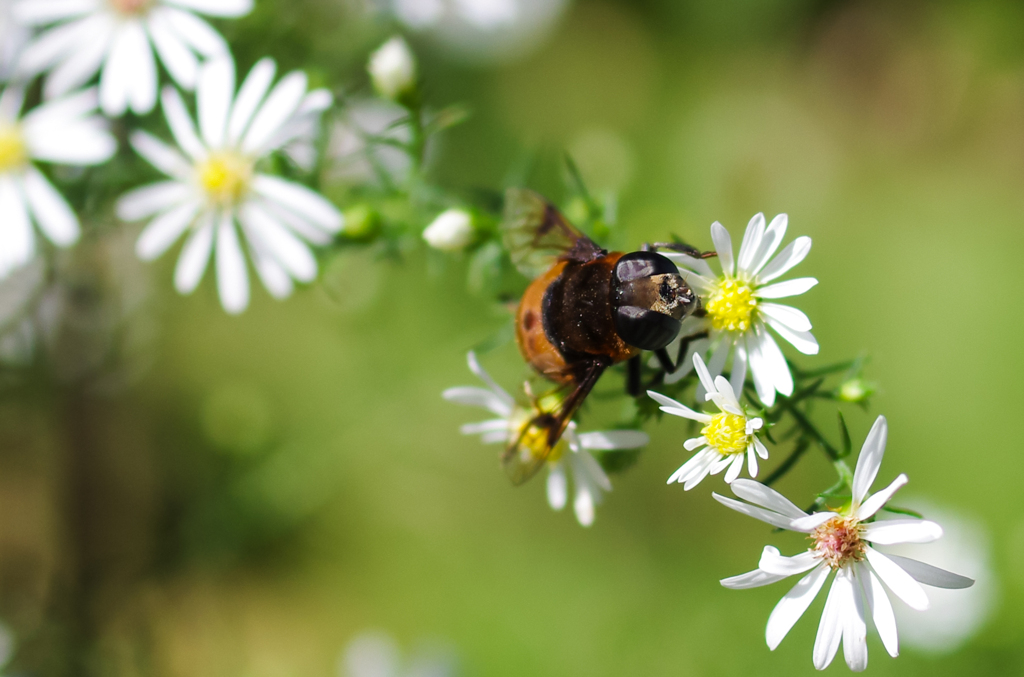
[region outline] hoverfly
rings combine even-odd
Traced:
[[[548,459],[585,398],[608,367],[632,359],[631,372],[639,373],[639,355],[642,350],[654,351],[665,371],[676,370],[665,349],[679,334],[682,319],[699,309],[700,300],[687,284],[674,263],[653,249],[673,249],[700,258],[715,256],[714,252],[702,253],[682,244],[645,245],[640,252],[607,252],[570,223],[555,207],[535,192],[522,189],[508,189],[501,234],[512,261],[521,273],[534,279],[522,297],[515,317],[516,339],[522,355],[537,373],[561,386],[565,394],[554,407],[535,407],[534,414],[511,440],[503,456],[503,466],[514,484],[522,483],[538,471]]]

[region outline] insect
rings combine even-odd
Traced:
[[[629,253],[606,251],[572,225],[557,209],[537,193],[522,189],[509,189],[507,193],[501,233],[514,265],[526,276],[534,278],[521,299],[515,321],[517,342],[524,359],[542,376],[560,385],[564,394],[556,407],[536,407],[536,414],[522,426],[503,454],[503,466],[514,484],[522,483],[538,471],[551,454],[579,408],[607,367],[630,360],[631,390],[639,392],[640,351],[654,351],[665,371],[676,370],[665,348],[679,335],[682,320],[699,308],[700,300],[687,284],[674,263],[653,249],[672,249],[705,259],[716,253],[702,253],[682,244],[645,245],[641,251]]]

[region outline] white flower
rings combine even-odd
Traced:
[[[726,228],[716,221],[710,228],[722,270],[721,276],[715,274],[706,261],[675,253],[664,253],[681,267],[681,274],[701,297],[707,314],[703,327],[711,332],[711,356],[707,367],[713,376],[722,374],[730,354],[734,354],[730,381],[735,392],[741,393],[749,364],[759,398],[767,406],[774,404],[776,392],[789,396],[793,391],[793,380],[782,352],[767,330],[769,326],[802,353],[812,355],[818,353],[818,344],[811,332],[811,323],[804,313],[792,307],[770,301],[802,294],[818,283],[816,279],[807,277],[769,284],[785,274],[805,258],[811,247],[811,238],[799,237],[772,259],[787,230],[788,216],[780,213],[766,228],[764,214],[756,214],[749,223],[738,256],[734,259],[731,238]],[[692,334],[697,327],[686,327]]]
[[[149,113],[156,106],[158,73],[153,54],[154,50],[165,68],[181,87],[192,91],[198,80],[200,59],[227,54],[228,48],[222,37],[195,13],[218,17],[237,17],[250,13],[253,0],[21,0],[14,8],[16,18],[24,24],[34,26],[53,26],[41,33],[23,52],[18,67],[19,74],[30,77],[49,70],[43,93],[49,98],[60,96],[84,84],[100,71],[100,101],[107,116],[121,116],[129,107],[137,114]]]
[[[695,411],[672,399],[650,390],[648,395],[659,403],[663,412],[697,421],[703,424],[700,437],[687,440],[684,444],[684,449],[698,452],[669,478],[668,483],[683,483],[686,491],[690,490],[710,474],[716,474],[729,467],[724,480],[730,484],[740,475],[745,459],[750,477],[756,477],[758,470],[757,456],[767,460],[768,450],[755,434],[762,426],[763,422],[761,418],[749,416],[741,405],[728,381],[722,375],[712,379],[700,355],[693,354],[693,363],[706,393],[705,398],[715,403],[720,413],[713,415]]]
[[[474,235],[472,216],[464,210],[453,208],[442,213],[423,231],[423,238],[433,248],[444,251],[457,251],[461,250],[471,243]]]
[[[32,259],[36,249],[33,220],[45,237],[58,246],[66,247],[77,242],[80,232],[79,221],[65,200],[36,167],[35,161],[78,166],[95,165],[107,161],[116,151],[116,142],[106,129],[103,120],[96,115],[97,95],[94,89],[44,104],[20,116],[25,93],[23,88],[13,85],[0,91],[0,278]]]
[[[307,93],[306,75],[292,71],[270,90],[277,66],[268,58],[256,64],[235,96],[235,65],[227,58],[212,60],[201,67],[197,89],[198,133],[178,92],[169,86],[162,93],[163,111],[182,154],[142,130],[131,134],[132,147],[170,180],[140,188],[122,197],[118,204],[119,217],[130,222],[155,216],[138,239],[137,254],[146,261],[159,257],[185,233],[189,232],[175,272],[175,286],[181,294],[191,293],[200,283],[211,255],[215,251],[218,290],[223,307],[230,313],[242,312],[249,303],[248,271],[239,235],[239,228],[256,272],[272,296],[285,299],[293,290],[292,279],[308,283],[317,276],[317,263],[305,241],[326,245],[342,226],[342,213],[321,195],[301,185],[259,172],[258,162],[293,140],[298,121],[309,109],[323,107],[327,94],[320,90]]]
[[[768,486],[749,480],[735,480],[731,489],[747,503],[714,494],[720,503],[779,528],[809,534],[813,544],[810,550],[792,557],[783,557],[775,547],[765,546],[757,570],[722,580],[722,586],[737,589],[760,587],[797,574],[808,572],[781,600],[770,615],[766,630],[766,642],[773,651],[816,597],[831,572],[835,573],[818,629],[813,651],[813,664],[819,670],[829,666],[842,640],[846,660],[850,668],[859,672],[867,667],[867,620],[869,616],[890,656],[898,656],[898,639],[895,617],[886,589],[917,611],[928,609],[929,601],[921,584],[950,589],[970,587],[972,580],[909,558],[883,554],[875,546],[931,542],[943,536],[940,525],[922,518],[869,521],[908,480],[901,474],[888,487],[873,495],[868,493],[881,465],[887,434],[886,418],[880,416],[870,431],[860,453],[852,483],[851,504],[837,511],[820,512],[809,515]]]
[[[416,83],[416,64],[414,56],[407,44],[401,37],[396,36],[392,38],[372,54],[368,66],[368,70],[374,87],[383,97],[393,100],[397,100],[412,90]]]
[[[568,481],[566,469],[571,469],[575,486],[574,509],[578,522],[585,527],[593,524],[595,507],[602,499],[603,493],[612,490],[610,480],[590,452],[639,448],[646,445],[650,439],[644,432],[620,430],[582,433],[577,432],[575,422],[571,422],[563,438],[548,457],[547,495],[550,506],[556,511],[564,508],[568,499]],[[462,426],[461,433],[469,435],[479,434],[484,444],[499,443],[507,445],[522,436],[523,429],[537,413],[536,409],[522,407],[483,370],[474,353],[469,352],[468,363],[471,371],[486,384],[488,388],[470,387],[457,387],[446,390],[443,394],[444,399],[466,405],[482,407],[495,414],[498,418]]]

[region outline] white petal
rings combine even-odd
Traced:
[[[331,233],[337,232],[341,229],[343,221],[340,211],[330,202],[314,191],[302,185],[264,174],[258,174],[253,182],[253,189],[259,194],[285,208],[292,211]]]
[[[5,275],[11,270],[29,262],[35,251],[35,240],[27,210],[19,191],[10,175],[0,175],[0,236],[0,276]]]
[[[754,443],[758,456],[763,459],[767,459],[769,455],[768,451],[764,444],[755,436],[753,442]]]
[[[105,23],[104,18],[100,16],[92,16],[67,23],[45,31],[22,51],[17,67],[17,74],[28,79],[58,63],[67,54],[79,48],[92,38],[98,36]]]
[[[78,219],[63,197],[46,179],[40,172],[31,166],[23,177],[23,187],[34,218],[45,236],[58,247],[66,247],[76,243],[81,233]]]
[[[689,439],[684,442],[684,448],[688,451],[692,451],[698,448],[703,447],[708,445],[709,443],[706,437],[702,436],[697,438],[693,438]]]
[[[222,218],[218,228],[216,251],[216,263],[218,290],[222,305],[229,314],[238,314],[245,310],[249,302],[249,283],[247,269],[232,215],[228,213]]]
[[[643,432],[632,430],[614,430],[610,431],[581,433],[578,437],[582,448],[588,450],[618,450],[639,448],[645,446],[649,443],[649,436]]]
[[[570,462],[578,485],[582,476],[590,487],[598,488],[604,491],[612,491],[612,486],[610,480],[600,465],[592,455],[586,451],[581,451],[570,455]],[[595,500],[599,502],[601,495],[597,490],[593,491]]]
[[[65,123],[62,127],[46,129],[42,126],[25,129],[25,138],[29,153],[33,159],[60,164],[82,166],[102,164],[111,158],[116,151],[116,141],[107,131],[98,124],[76,123]]]
[[[127,111],[129,100],[129,89],[131,85],[131,70],[135,56],[132,52],[136,45],[134,33],[125,27],[135,22],[128,22],[119,26],[112,39],[112,44],[100,77],[100,104],[107,117],[119,117]]]
[[[483,407],[497,415],[505,417],[509,415],[511,411],[507,404],[492,391],[481,388],[464,386],[460,387],[449,388],[442,393],[442,397],[449,401],[469,406]]]
[[[294,278],[302,282],[310,282],[316,278],[318,268],[316,260],[306,245],[266,212],[251,202],[242,208],[241,219],[249,237],[260,242],[266,252],[276,258]]]
[[[760,570],[756,570],[747,573],[723,579],[719,582],[722,586],[730,589],[748,589],[765,586],[782,580],[787,577],[767,573]]]
[[[164,14],[154,11],[150,16],[147,26],[155,49],[161,61],[173,79],[183,88],[190,91],[196,87],[199,67],[198,60],[192,51],[188,49],[169,24]]]
[[[465,435],[475,435],[484,433],[497,432],[508,433],[509,429],[509,421],[504,419],[492,419],[487,421],[465,424],[460,427],[460,432]]]
[[[49,99],[60,97],[80,87],[90,80],[99,70],[107,53],[114,30],[114,25],[110,22],[97,23],[96,33],[90,39],[85,41],[74,51],[67,55],[47,77],[44,87],[44,96]]]
[[[666,413],[705,423],[710,422],[713,417],[707,414],[695,411],[673,399],[665,396],[653,391],[646,391],[649,396],[661,405],[660,409]]]
[[[817,278],[806,277],[786,281],[758,288],[753,291],[754,296],[764,299],[774,299],[783,298],[801,295],[818,284]]]
[[[946,589],[962,589],[969,588],[974,584],[974,580],[910,558],[890,554],[886,556],[895,563],[917,581],[929,586]]]
[[[214,229],[213,214],[207,214],[187,241],[179,257],[175,272],[175,285],[180,294],[188,294],[195,290],[202,278],[208,264],[213,244]]]
[[[762,269],[775,252],[783,239],[788,225],[788,216],[785,214],[778,214],[771,222],[766,230],[759,247],[751,264],[751,273],[756,276],[758,272]]]
[[[762,570],[772,574],[787,576],[797,575],[810,570],[821,563],[810,550],[791,557],[782,556],[777,548],[766,546],[763,551],[758,566]]]
[[[805,517],[795,518],[790,525],[791,530],[807,533],[813,532],[817,527],[835,517],[836,513],[827,511],[814,513]]]
[[[147,114],[154,109],[157,101],[157,75],[155,59],[144,29],[141,23],[132,21],[127,31],[133,44],[126,51],[126,55],[131,53],[133,61],[130,72],[129,98],[132,110],[139,115]],[[116,43],[109,58],[116,58]]]
[[[307,85],[307,76],[301,72],[293,72],[284,77],[273,89],[255,116],[242,142],[242,150],[251,153],[269,150],[265,146],[278,130],[296,111],[306,93]]]
[[[228,125],[227,139],[230,144],[235,145],[242,137],[259,105],[263,100],[273,80],[276,70],[276,63],[271,58],[263,58],[253,66],[238,92]]]
[[[166,3],[211,16],[232,18],[243,16],[252,11],[253,5],[253,0],[164,0]]]
[[[885,489],[870,496],[864,502],[856,511],[856,515],[857,519],[864,521],[876,514],[892,497],[900,488],[907,484],[908,480],[906,474],[901,474]]]
[[[667,482],[669,484],[677,482],[681,483],[687,481],[694,472],[701,468],[705,468],[707,461],[706,451],[702,451],[693,456],[670,476]],[[716,457],[718,453],[712,452]]]
[[[693,358],[694,367],[705,392],[712,392],[715,390],[714,379],[704,362],[702,358],[698,353],[694,353]],[[716,351],[716,356],[721,350],[721,344]],[[724,341],[722,345],[726,343]],[[724,363],[724,359],[721,361]]]
[[[846,611],[844,615],[843,642],[844,656],[848,666],[853,672],[859,672],[866,669],[868,661],[866,616],[863,595],[853,578],[851,569],[844,569],[837,574],[837,578],[842,577],[846,582],[843,588],[847,597],[844,606]]]
[[[12,124],[17,121],[22,108],[24,104],[25,94],[25,90],[23,85],[15,84],[11,84],[0,90],[0,120],[7,122]]]
[[[768,318],[795,331],[802,332],[806,332],[811,330],[812,326],[808,317],[801,311],[793,307],[779,304],[765,302],[758,304],[757,309]]]
[[[812,242],[810,237],[799,237],[788,246],[757,275],[758,284],[764,284],[783,275],[802,261],[810,251]]]
[[[754,446],[752,445],[748,445],[747,454],[747,458],[748,474],[753,478],[757,476],[758,472],[758,466],[757,457]]]
[[[734,354],[732,368],[729,381],[733,395],[735,401],[737,393],[742,395],[747,373],[748,361],[748,357],[746,335],[741,340],[737,341],[736,350]]]
[[[168,26],[174,31],[177,36],[193,49],[206,57],[211,58],[219,56],[228,52],[228,48],[223,38],[205,21],[188,12],[166,6],[161,6],[153,9],[153,14],[159,13],[161,21],[166,21]]]
[[[135,189],[124,195],[118,200],[116,208],[118,218],[124,221],[137,221],[148,217],[185,202],[191,193],[188,186],[178,181],[165,181]]]
[[[734,276],[735,270],[731,238],[726,228],[720,223],[716,221],[711,225],[711,234],[723,272],[728,276]]]
[[[773,526],[784,529],[789,529],[792,519],[778,513],[722,496],[713,492],[713,497],[720,503],[736,511],[767,523]]]
[[[766,225],[763,213],[757,213],[748,223],[739,251],[737,265],[737,274],[742,277],[747,273],[752,273],[752,263],[764,237]]]
[[[220,148],[224,143],[228,117],[235,86],[235,73],[234,64],[230,57],[226,55],[208,61],[200,69],[196,95],[201,136],[207,148]]]
[[[838,650],[845,624],[845,615],[848,611],[845,607],[845,603],[848,599],[848,582],[845,578],[837,575],[834,579],[826,601],[822,616],[820,620],[812,654],[812,661],[816,669],[822,670],[830,664]]]
[[[174,242],[178,240],[193,222],[200,205],[197,201],[188,201],[154,219],[142,232],[136,244],[136,254],[143,260],[152,260],[162,255]]]
[[[162,94],[162,103],[164,113],[176,142],[183,151],[195,160],[201,160],[206,157],[207,151],[198,137],[194,124],[177,90],[172,87],[165,87]]]
[[[263,251],[257,243],[250,240],[249,245],[254,266],[265,287],[274,298],[279,300],[289,297],[294,289],[292,279],[284,268],[271,256]],[[500,422],[507,428],[507,421]],[[503,438],[508,432],[502,432]]]
[[[564,469],[564,464],[560,462],[551,466],[547,480],[546,491],[549,504],[551,508],[557,511],[562,510],[567,503],[568,490],[567,485],[567,479]]]
[[[917,519],[894,519],[874,522],[864,525],[864,539],[879,545],[890,545],[906,543],[928,543],[940,539],[943,533],[941,526],[934,522]]]
[[[89,13],[99,8],[99,0],[24,0],[14,3],[10,10],[12,16],[19,23],[32,26],[43,25]]]
[[[715,390],[711,392],[716,403],[722,411],[727,412],[731,414],[743,416],[744,414],[731,385],[728,380],[721,376],[715,377]],[[717,396],[713,395],[717,392]]]
[[[830,570],[826,565],[821,564],[804,577],[780,600],[771,613],[766,628],[766,643],[772,651],[777,647],[814,600],[827,578]]]
[[[595,516],[595,503],[594,498],[589,487],[581,486],[577,483],[577,489],[574,501],[574,512],[579,523],[584,527],[588,527],[593,524]]]
[[[856,563],[852,568],[855,580],[861,587],[874,623],[883,644],[890,656],[895,657],[899,655],[898,635],[894,611],[881,583],[869,567]]]
[[[188,179],[191,172],[191,166],[185,158],[178,151],[146,132],[142,131],[134,131],[130,137],[130,141],[134,149],[155,168],[168,176],[180,179]]]
[[[777,491],[759,482],[744,479],[740,479],[731,484],[732,491],[741,498],[754,504],[795,519],[805,517],[807,513],[803,511]]]
[[[889,589],[912,608],[918,610],[926,610],[929,606],[927,596],[920,584],[897,564],[886,556],[873,548],[867,547],[865,551],[867,559],[873,570]]]
[[[776,391],[774,379],[774,373],[769,362],[767,362],[761,350],[761,336],[755,335],[747,335],[746,339],[750,369],[758,397],[766,406],[770,407],[774,405]]]
[[[767,370],[775,390],[788,397],[793,393],[794,383],[786,360],[775,341],[763,326],[758,326],[758,350],[763,360],[763,367]]]
[[[700,276],[708,280],[712,280],[717,277],[704,259],[695,258],[681,252],[675,252],[665,251],[659,253],[673,261],[676,265],[687,269],[696,273]]]
[[[499,385],[492,378],[483,368],[478,359],[474,351],[469,351],[467,355],[467,361],[470,371],[486,384],[490,389],[504,404],[507,413],[512,411],[515,406],[515,399],[510,395]]]
[[[738,478],[742,470],[744,461],[744,455],[741,453],[732,454],[731,461],[727,472],[724,478],[725,483],[731,483]]]
[[[816,355],[819,351],[819,346],[817,341],[813,335],[809,332],[797,332],[786,326],[779,323],[773,319],[768,319],[768,324],[783,338],[804,354],[809,355]]]
[[[857,505],[862,504],[879,470],[884,454],[887,438],[887,419],[879,415],[868,434],[863,445],[858,459],[853,478],[852,495],[853,504]]]

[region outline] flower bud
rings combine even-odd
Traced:
[[[367,204],[357,204],[344,211],[344,227],[342,232],[348,237],[354,239],[370,239],[377,234],[380,229],[381,223],[380,215]]]
[[[398,102],[415,89],[416,81],[416,65],[414,56],[407,44],[400,36],[394,36],[372,54],[368,66],[368,70],[374,87],[381,96]]]
[[[436,249],[444,251],[457,251],[466,247],[473,240],[474,232],[471,214],[461,209],[449,209],[438,216],[423,232],[423,237],[430,246]]]
[[[874,394],[875,390],[874,386],[860,378],[852,378],[843,382],[839,387],[838,396],[840,400],[852,403],[861,403],[865,401]]]

